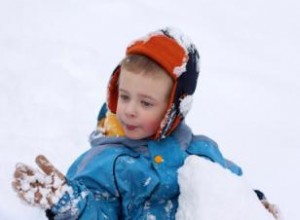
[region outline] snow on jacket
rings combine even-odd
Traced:
[[[188,126],[182,122],[172,134],[164,139],[158,140],[131,140],[125,137],[105,137],[96,131],[92,133],[90,139],[92,148],[78,158],[70,168],[67,174],[68,183],[73,190],[65,194],[58,204],[53,207],[51,211],[55,219],[60,219],[101,220],[108,219],[113,220],[118,219],[131,220],[150,220],[154,219],[159,220],[175,219],[175,214],[178,206],[179,186],[177,180],[177,169],[182,166],[185,159],[188,155],[197,155],[208,159],[217,163],[230,170],[237,175],[241,175],[242,171],[238,166],[224,158],[220,152],[216,143],[212,140],[204,136],[194,136]]]

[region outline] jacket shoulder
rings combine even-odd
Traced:
[[[190,146],[186,150],[188,154],[192,155],[196,155],[208,158],[210,160],[219,164],[225,168],[226,168],[230,170],[234,173],[238,175],[242,175],[242,169],[237,165],[231,161],[224,158],[220,150],[219,149],[218,145],[215,141],[208,137],[203,135],[194,135],[192,139]]]
[[[196,135],[194,136],[193,136],[192,140],[189,146],[186,151],[188,152],[186,153],[193,155],[197,155],[206,157],[211,160],[219,163],[224,166],[223,161],[224,159],[218,147],[217,143],[208,137],[203,135]]]

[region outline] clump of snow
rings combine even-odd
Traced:
[[[182,115],[185,117],[190,110],[192,106],[193,98],[193,96],[192,95],[188,95],[186,96],[180,100],[180,104],[179,108]]]
[[[177,76],[178,77],[183,73],[186,71],[186,65],[188,61],[188,57],[189,51],[194,51],[195,47],[190,37],[177,28],[171,27],[167,27],[166,29],[168,34],[174,38],[177,42],[184,50],[186,55],[183,60],[182,63],[182,65],[180,66],[175,67],[173,71]]]
[[[182,73],[184,73],[186,70],[186,65],[188,61],[188,52],[193,46],[191,39],[186,35],[182,33],[179,29],[171,27],[167,27],[166,29],[168,34],[174,38],[180,46],[184,49],[185,53],[185,57],[183,58],[181,66],[178,66],[174,67],[173,73],[177,75],[178,78]]]
[[[178,172],[178,178],[180,187],[179,206],[176,215],[176,220],[193,220],[197,219],[206,220],[252,220],[256,219],[263,220],[274,220],[273,216],[265,209],[257,197],[253,190],[242,177],[237,176],[217,164],[206,159],[195,156],[189,156],[186,160],[184,165]]]
[[[147,220],[156,220],[157,219],[156,216],[155,216],[151,214],[150,213],[147,217]]]
[[[143,41],[145,43],[151,38],[154,36],[164,35],[162,31],[160,30],[156,31],[155,31],[148,34],[142,37],[138,38],[138,39],[131,42],[128,46],[129,47],[130,47],[135,44],[135,43],[139,41]]]
[[[189,36],[185,34],[180,30],[177,28],[171,27],[167,27],[166,29],[168,33],[169,34],[180,44],[182,48],[184,48],[187,53],[192,47],[193,49],[193,45],[192,41]]]
[[[75,197],[73,189],[70,187],[71,190],[68,191],[68,196],[69,194],[70,198],[66,197],[61,198],[60,203],[61,206],[55,207],[55,211],[59,213],[65,213],[63,212],[71,211],[71,212],[74,217],[78,212],[78,203],[83,200],[84,200],[84,198],[88,196],[88,191],[83,191],[76,197]]]
[[[53,197],[52,195],[52,199],[51,197],[53,203],[56,204],[62,197],[65,193],[72,194],[73,192],[72,186],[71,188],[69,185],[65,184],[63,185],[57,189],[54,195]]]
[[[178,66],[174,67],[173,72],[177,77],[178,78],[182,73],[186,72],[186,68],[187,60],[185,57],[184,61],[183,61],[181,66]]]
[[[173,204],[171,200],[168,200],[166,206],[164,208],[166,212],[168,217],[170,217],[171,212],[173,208]]]
[[[148,177],[144,183],[144,186],[148,186],[152,179],[150,176],[149,179]]]

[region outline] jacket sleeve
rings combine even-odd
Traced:
[[[64,219],[73,220],[77,219],[84,220],[91,219],[96,220],[109,219],[113,220],[118,219],[121,212],[120,197],[118,189],[115,182],[114,169],[114,164],[116,159],[120,154],[120,150],[117,148],[110,148],[104,149],[95,147],[77,159],[70,168],[67,174],[68,184],[70,188],[58,202],[49,210],[46,213],[49,219],[60,220]]]
[[[188,147],[187,152],[189,154],[201,156],[205,157],[210,160],[219,164],[225,168],[228,169],[235,174],[241,176],[242,174],[242,169],[237,165],[231,161],[223,157],[222,153],[220,151],[217,143],[211,139],[205,136],[201,135],[193,136],[193,140],[190,146]]]

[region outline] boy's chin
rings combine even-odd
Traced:
[[[125,130],[125,136],[130,139],[133,140],[137,140],[146,139],[150,137],[152,135],[140,134],[133,134],[130,132],[126,132]]]

